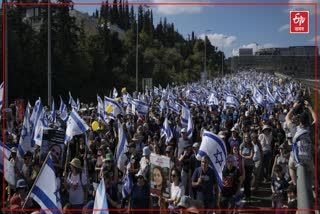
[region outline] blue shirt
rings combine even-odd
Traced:
[[[202,176],[202,184],[201,182],[200,186],[196,187],[197,191],[203,193],[204,197],[208,199],[212,199],[214,195],[213,193],[214,191],[214,186],[217,182],[216,183],[216,178],[213,169],[209,167],[207,171],[208,172],[203,172],[202,168],[200,167],[198,167],[194,172],[192,177],[192,181],[195,182],[197,182],[200,176]]]

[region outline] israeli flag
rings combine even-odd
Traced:
[[[273,104],[276,102],[276,101],[269,89],[269,88],[268,86],[266,90],[267,94],[266,92],[267,98],[268,103]]]
[[[93,214],[107,214],[110,212],[106,209],[108,209],[108,204],[106,192],[105,183],[103,177],[100,181],[100,183],[96,191],[95,199],[94,201]]]
[[[240,103],[236,96],[229,94],[226,96],[226,106],[228,106],[236,108],[240,106]]]
[[[3,173],[4,166],[3,163],[3,159],[8,160],[9,160],[9,159],[11,155],[11,151],[9,147],[8,147],[0,141],[0,172]],[[4,158],[3,156],[4,154]]]
[[[118,97],[118,93],[116,89],[117,88],[113,88],[113,98],[117,98]]]
[[[72,110],[67,121],[67,125],[65,139],[66,142],[70,141],[75,135],[80,135],[84,133],[91,128],[89,128],[89,127],[77,113],[75,110]]]
[[[36,144],[40,146],[41,146],[42,142],[43,130],[44,127],[48,127],[48,123],[44,110],[43,111],[40,117],[40,118],[37,123],[35,127],[34,128],[34,134],[32,139],[35,143]]]
[[[259,89],[256,88],[258,87],[254,87],[253,92],[252,99],[255,104],[262,107],[264,106],[264,97],[262,93]]]
[[[60,211],[62,207],[59,190],[57,186],[56,179],[55,170],[52,159],[50,153],[49,153],[47,158],[42,167],[31,190],[30,191],[30,197],[32,197],[40,206],[46,214],[58,214],[63,213]]]
[[[166,103],[164,99],[161,99],[159,106],[160,112],[164,112],[167,108],[167,107]]]
[[[97,108],[97,118],[101,120],[102,121],[104,121],[104,111],[105,109],[104,104],[100,96],[98,94],[97,97],[97,103],[98,101]]]
[[[59,112],[60,118],[64,121],[66,121],[68,119],[67,108],[66,104],[64,103],[60,95],[60,103]]]
[[[188,139],[191,139],[193,134],[193,122],[191,113],[190,112],[188,119],[187,131],[187,135]]]
[[[79,111],[81,107],[80,102],[78,97],[77,99],[77,103],[76,110]]]
[[[222,179],[222,172],[224,167],[226,163],[226,160],[227,152],[225,144],[222,139],[218,136],[212,133],[205,130],[204,131],[202,137],[202,141],[197,155],[196,158],[200,161],[202,156],[208,155],[209,159],[209,164],[215,173],[216,179],[220,188],[221,190],[223,186]]]
[[[130,94],[128,93],[124,93],[122,97],[123,106],[125,106],[125,107],[130,105],[132,100],[132,98]]]
[[[73,98],[70,91],[69,92],[69,105],[71,105],[72,109],[74,109],[78,111],[78,105]]]
[[[198,98],[196,93],[190,93],[188,97],[187,102],[196,106],[200,105],[200,102]]]
[[[219,102],[216,96],[212,93],[211,93],[208,99],[208,105],[210,106],[214,105],[218,106],[219,104]]]
[[[3,101],[3,87],[4,83],[2,82],[0,86],[0,111],[2,109]],[[1,115],[0,117],[1,119]]]
[[[133,105],[136,112],[139,116],[146,116],[149,110],[149,107],[148,103],[135,99],[132,102]]]
[[[173,134],[168,122],[168,118],[166,117],[164,121],[163,126],[161,132],[162,130],[162,137],[165,136],[166,138],[165,144],[166,143],[168,145],[170,141],[173,137]]]
[[[41,99],[39,98],[35,103],[32,114],[31,113],[30,119],[30,123],[32,127],[34,127],[39,118],[40,114],[42,113],[43,107],[42,102],[41,104]]]
[[[133,181],[132,177],[128,171],[128,169],[127,171],[123,181],[122,192],[122,194],[123,198],[127,198],[131,193],[133,185]],[[127,166],[127,169],[130,168],[130,166]],[[129,161],[128,165],[131,164]]]
[[[181,109],[181,105],[175,101],[171,99],[169,99],[168,105],[168,109],[176,113],[176,114],[180,114],[179,113]]]
[[[118,116],[116,115],[122,114],[123,116],[124,112],[124,111],[122,107],[118,102],[113,99],[106,96],[105,95],[104,100],[105,113],[107,117],[108,118],[104,118],[106,119],[110,118],[114,119]]]
[[[30,118],[30,124],[34,125],[33,126],[31,136],[31,147],[34,147],[35,143],[39,140],[39,133],[41,132],[41,128],[44,124],[44,118],[45,114],[42,103],[40,97],[36,102],[34,107],[33,112]]]
[[[27,151],[31,151],[32,146],[31,143],[31,130],[29,118],[30,116],[30,107],[31,106],[27,105],[24,117],[21,134],[18,147],[18,155],[22,158]]]
[[[55,104],[53,99],[50,113],[48,117],[49,121],[53,123],[56,123],[56,117]]]
[[[118,169],[123,170],[125,166],[125,162],[123,161],[121,161],[125,159],[124,155],[125,156],[126,156],[125,153],[126,152],[128,151],[127,145],[127,141],[126,136],[123,129],[122,125],[120,121],[118,121],[118,142],[116,150],[116,160]]]
[[[187,127],[188,123],[188,120],[190,115],[190,111],[188,106],[184,103],[181,105],[182,109],[181,121],[182,127]]]

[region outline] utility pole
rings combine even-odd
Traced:
[[[8,99],[8,29],[7,12],[8,7],[6,4],[6,0],[3,0],[3,4],[2,6],[4,7],[3,10],[4,13],[3,16],[5,20],[4,32],[5,40],[4,38],[5,48],[4,46],[5,51],[4,58],[5,56],[4,63],[5,71],[4,88],[5,96],[4,100],[5,100],[3,107],[3,109],[4,109],[9,106]]]
[[[139,16],[137,13],[137,21],[136,36],[136,92],[138,92],[138,47],[139,31]]]
[[[48,34],[48,45],[47,43],[48,49],[47,47],[48,51],[48,106],[50,109],[52,102],[51,104],[52,94],[52,86],[51,69],[51,11],[50,0],[48,2],[48,22],[47,26]]]

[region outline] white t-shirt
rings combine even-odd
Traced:
[[[171,195],[171,199],[175,199],[180,198],[185,194],[185,189],[183,185],[181,184],[183,183],[179,183],[179,185],[177,186],[174,185],[174,183],[171,183],[171,189],[170,187]],[[173,207],[173,204],[169,204],[172,205]]]
[[[71,173],[68,177],[67,182],[69,186],[69,201],[72,205],[76,205],[83,204],[84,202],[84,191],[82,186],[80,185],[83,185],[83,186],[87,184],[87,179],[84,173],[82,173],[81,181],[80,178],[80,174],[79,174],[75,176]],[[81,183],[82,180],[82,184]]]
[[[258,144],[254,144],[252,143],[254,147],[253,161],[257,161],[261,160],[261,154]]]
[[[263,133],[259,135],[259,139],[262,147],[263,152],[270,152],[272,151],[271,146],[272,137],[272,133],[270,133],[267,135],[266,135]]]

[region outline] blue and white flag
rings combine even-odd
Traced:
[[[127,198],[131,193],[133,185],[133,179],[129,172],[128,173],[128,169],[127,171],[123,181],[122,192],[122,194],[123,198]],[[127,169],[131,167],[127,166]],[[130,162],[127,164],[131,164]]]
[[[34,134],[32,140],[33,141],[38,145],[41,146],[42,142],[43,130],[43,128],[48,127],[48,123],[45,113],[45,112],[43,109],[41,116],[40,114],[40,118],[37,122],[35,127],[34,128]]]
[[[96,191],[95,199],[94,201],[93,214],[107,214],[110,212],[106,209],[108,209],[108,204],[106,192],[105,183],[103,177],[100,181],[100,183]]]
[[[55,105],[54,100],[53,98],[50,114],[48,116],[49,121],[53,123],[56,123],[56,116]]]
[[[229,94],[227,94],[226,97],[226,103],[225,101],[226,106],[228,106],[236,108],[240,106],[240,103],[236,96]]]
[[[262,93],[258,88],[254,86],[252,98],[253,102],[257,105],[263,107],[264,105],[264,97]]]
[[[117,98],[118,97],[118,93],[116,89],[117,88],[113,88],[113,98]]]
[[[60,95],[60,103],[59,112],[60,118],[64,121],[66,121],[68,119],[67,108],[66,104],[64,103]]]
[[[166,138],[166,142],[165,140],[166,145],[168,145],[170,141],[173,137],[173,134],[168,122],[168,118],[166,117],[164,121],[163,126],[161,132],[162,130],[162,137],[165,136]]]
[[[50,213],[54,214],[58,214],[63,213],[60,211],[62,207],[59,190],[57,186],[55,171],[52,158],[51,157],[49,153],[48,156],[46,160],[43,164],[41,169],[35,182],[31,190],[30,191],[30,197],[32,197],[40,206],[43,211],[48,214]]]
[[[79,111],[81,107],[79,98],[77,98],[77,103],[76,110]]]
[[[30,116],[30,107],[31,106],[27,105],[26,110],[24,114],[24,118],[22,127],[21,134],[18,147],[18,155],[21,157],[23,157],[26,152],[32,150],[31,139],[31,130],[29,118]]]
[[[214,105],[218,106],[219,104],[219,102],[216,96],[212,93],[211,93],[208,99],[208,105],[210,106]]]
[[[33,112],[30,118],[30,124],[34,125],[33,126],[32,128],[31,139],[31,147],[35,147],[33,146],[38,142],[41,146],[42,136],[42,126],[45,125],[45,113],[40,97],[36,102],[34,107]],[[41,139],[40,139],[39,135],[41,132]]]
[[[121,114],[122,116],[124,113],[124,111],[121,105],[115,100],[106,96],[105,95],[104,100],[105,113],[106,117],[105,120],[110,119],[116,119],[117,115]]]
[[[221,190],[223,186],[222,179],[222,172],[224,167],[226,163],[226,159],[227,153],[226,146],[223,140],[218,136],[212,133],[205,130],[204,131],[202,136],[202,140],[197,156],[196,156],[198,160],[201,160],[201,157],[205,155],[209,157],[209,164],[215,173],[216,179],[220,188]]]
[[[69,92],[69,105],[71,105],[72,109],[74,109],[78,111],[78,105],[74,99],[73,98],[71,94],[71,92]]]
[[[11,151],[9,147],[8,147],[0,141],[0,172],[3,173],[4,166],[3,163],[3,159],[9,160],[9,159],[11,155]],[[4,158],[3,156],[4,154]]]
[[[266,94],[267,100],[269,104],[274,104],[276,101],[271,92],[270,91],[269,87],[267,87],[266,91],[267,93]]]
[[[127,143],[127,141],[125,133],[124,133],[122,125],[120,121],[118,121],[118,144],[116,150],[116,164],[119,170],[123,170],[123,169],[125,166],[125,162],[123,161],[121,161],[125,159],[125,157],[123,157],[128,150]]]
[[[181,109],[181,105],[172,99],[169,99],[168,105],[168,109],[176,113],[176,114],[180,114],[179,113]]]
[[[31,113],[30,119],[30,123],[32,127],[34,127],[39,118],[40,114],[42,113],[43,107],[42,102],[41,104],[41,99],[39,98],[35,103],[32,114]]]
[[[187,135],[188,139],[191,139],[193,134],[193,122],[191,112],[189,115],[187,129]]]
[[[104,114],[105,110],[104,103],[99,95],[97,95],[97,103],[98,101],[97,106],[97,118],[102,121],[104,121],[104,116],[105,112]]]
[[[75,110],[72,110],[67,121],[67,125],[66,132],[65,141],[67,142],[71,140],[75,135],[80,135],[84,133],[91,128],[89,128],[89,127],[77,113]]]
[[[190,93],[187,99],[187,102],[196,106],[200,105],[200,101],[196,93]]]
[[[184,103],[181,105],[182,109],[181,121],[182,127],[187,127],[188,125],[188,121],[190,114],[191,114],[188,106]]]
[[[127,106],[131,105],[132,100],[133,100],[132,96],[128,93],[127,92],[123,94],[123,106]]]
[[[3,87],[4,83],[2,82],[0,86],[0,111],[2,109],[3,101]],[[0,117],[1,119],[1,115]]]
[[[159,106],[160,112],[165,113],[166,108],[167,110],[167,105],[164,99],[161,99]]]
[[[132,101],[133,109],[131,109],[139,115],[137,116],[146,116],[149,110],[149,106],[148,103],[135,99]]]

